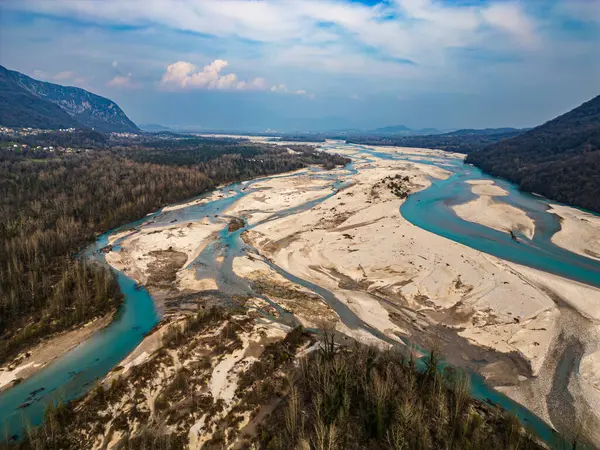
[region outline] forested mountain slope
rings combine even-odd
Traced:
[[[521,189],[541,194],[545,196],[565,203],[595,211],[600,213],[600,96],[598,96],[561,116],[516,137],[502,141],[470,154],[465,160],[494,175],[504,177],[518,184]]]
[[[470,153],[484,148],[491,144],[514,137],[522,133],[522,130],[516,129],[490,129],[486,130],[460,130],[448,133],[417,136],[389,136],[357,135],[348,137],[346,142],[367,145],[387,145],[405,147],[432,148],[461,153]]]
[[[140,132],[139,128],[127,116],[116,103],[106,98],[94,94],[80,88],[64,86],[36,80],[16,71],[11,71],[0,65],[0,125],[19,128],[26,127],[49,129],[74,127],[79,128],[94,128],[99,131],[108,132]]]

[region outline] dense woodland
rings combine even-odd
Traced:
[[[467,133],[468,130],[461,130],[464,132],[455,132],[444,134],[416,136],[350,136],[346,139],[349,143],[353,143],[365,145],[383,145],[407,147],[440,149],[460,153],[470,153],[481,149],[487,146],[518,135],[522,132],[520,130],[506,129],[500,129],[496,132],[492,131],[484,134],[484,130],[475,130],[471,133]]]
[[[485,171],[515,182],[522,190],[538,193],[550,198],[569,204],[600,212],[600,133],[600,95],[575,109],[545,124],[512,139],[506,140],[469,155],[466,161],[480,167]]]
[[[348,159],[305,149],[305,153],[292,155],[284,149],[264,145],[256,146],[230,142],[205,144],[196,140],[187,144],[180,143],[174,149],[165,144],[163,148],[110,148],[77,153],[17,152],[0,148],[0,363],[4,363],[19,352],[49,334],[69,328],[115,309],[122,297],[111,272],[99,267],[90,267],[83,261],[74,258],[74,254],[100,233],[143,216],[166,204],[192,197],[223,183],[297,169],[309,163],[328,165],[345,164]]]
[[[377,449],[412,450],[447,449],[530,450],[542,448],[533,437],[524,430],[516,417],[492,406],[474,400],[469,393],[469,381],[467,375],[453,369],[439,370],[440,355],[435,352],[424,358],[424,368],[419,369],[413,356],[396,350],[384,351],[358,344],[348,347],[336,347],[333,337],[325,335],[321,348],[307,357],[294,372],[286,396],[262,427],[259,440],[260,448],[285,450],[289,448],[316,449]]]

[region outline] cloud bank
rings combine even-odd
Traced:
[[[122,96],[145,117],[152,97],[162,106],[172,99],[202,99],[191,104],[184,120],[203,108],[213,112],[224,102],[247,102],[249,122],[262,116],[278,119],[284,114],[294,120],[317,116],[333,121],[341,117],[355,116],[358,126],[365,120],[392,124],[403,120],[414,127],[492,125],[530,126],[563,112],[598,94],[600,87],[600,0],[146,0],[142,2],[134,0],[4,0],[0,2],[0,39],[2,43],[2,64],[29,73],[42,68],[49,79],[72,68],[101,94],[108,85],[116,89],[105,94]],[[186,91],[189,96],[168,96],[169,91]],[[229,105],[225,118],[235,122]],[[140,89],[135,93],[125,92],[134,85]],[[297,101],[315,96],[315,102]],[[248,90],[262,95],[245,96]]]
[[[201,89],[210,90],[265,91],[288,93],[299,95],[311,95],[303,90],[290,91],[282,84],[270,86],[264,78],[259,77],[248,80],[240,80],[235,73],[223,73],[224,69],[230,65],[227,61],[221,59],[217,59],[205,66],[200,70],[197,66],[189,62],[183,61],[179,61],[169,65],[161,80],[160,85],[165,88],[174,90],[179,89]]]

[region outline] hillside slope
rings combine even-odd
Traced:
[[[470,153],[479,150],[504,139],[508,139],[518,135],[523,131],[516,129],[507,129],[513,131],[505,131],[501,129],[497,132],[481,130],[460,130],[456,132],[441,134],[401,136],[380,136],[364,135],[350,136],[346,139],[349,143],[353,143],[367,145],[390,145],[404,147],[410,147],[439,149],[461,153]]]
[[[25,127],[46,128],[50,129],[57,128],[82,127],[83,125],[79,123],[65,112],[59,106],[40,98],[26,90],[19,87],[10,79],[4,76],[0,70],[0,124],[9,127]]]
[[[127,116],[116,103],[106,98],[94,94],[80,88],[63,86],[36,80],[18,72],[9,70],[0,65],[0,125],[15,127],[58,128],[76,127],[81,128],[89,127],[104,132],[140,132],[139,128]]]
[[[538,193],[555,200],[594,211],[600,212],[600,137],[600,95],[563,115],[514,138],[502,141],[470,154],[466,160],[487,172],[514,181],[522,190]]]

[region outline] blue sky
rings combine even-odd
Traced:
[[[3,0],[0,4],[0,64],[40,79],[82,87],[117,101],[135,122],[213,129],[296,129],[369,128],[400,124],[415,128],[434,127],[441,129],[536,125],[600,94],[600,0],[477,1],[473,0],[216,0],[174,1],[48,0]]]

